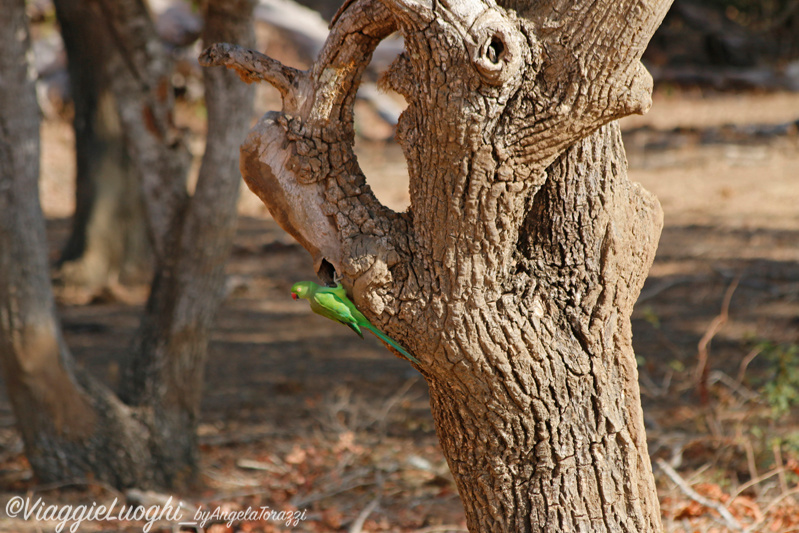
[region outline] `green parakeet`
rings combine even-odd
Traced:
[[[369,330],[379,338],[401,353],[407,359],[420,365],[420,362],[394,340],[372,325],[347,297],[346,291],[339,282],[336,287],[323,287],[313,282],[303,281],[294,284],[291,289],[292,297],[295,301],[299,298],[308,300],[313,312],[346,325],[363,338],[361,327]]]

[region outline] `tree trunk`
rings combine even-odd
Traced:
[[[235,149],[243,140],[253,112],[254,87],[242,85],[233,74],[221,69],[204,69],[206,103],[209,123],[205,152],[194,194],[185,212],[185,219],[166,234],[166,241],[178,243],[169,254],[159,259],[155,279],[131,356],[124,371],[121,394],[130,405],[154,405],[154,433],[151,438],[156,442],[163,468],[176,476],[193,477],[197,463],[196,431],[210,328],[223,295],[225,268],[236,226],[236,209],[240,180]],[[255,42],[251,19],[254,2],[250,0],[212,0],[205,5],[206,22],[202,37],[205,43],[234,39],[247,43]]]
[[[125,107],[125,102],[119,103],[112,91],[108,71],[109,61],[121,61],[103,21],[93,7],[85,2],[56,0],[55,6],[68,57],[72,99],[74,104],[74,119],[76,162],[76,208],[71,236],[62,254],[62,275],[67,283],[82,285],[93,291],[120,281],[138,281],[151,270],[152,251],[149,243],[138,177],[128,153],[124,132],[121,126],[118,105]]]
[[[430,380],[431,402],[442,442],[474,531],[659,531],[660,517],[645,436],[629,317],[651,262],[661,227],[661,213],[657,200],[627,179],[625,158],[617,123],[611,123],[568,149],[547,171],[547,181],[536,194],[519,234],[512,270],[495,298],[471,284],[468,299],[483,299],[481,306],[459,306],[442,319],[427,316],[444,330],[442,351],[453,365],[447,378]],[[457,360],[467,354],[481,354],[480,370]]]
[[[9,394],[32,468],[42,482],[91,477],[122,487],[175,487],[194,481],[197,455],[195,434],[209,326],[221,298],[225,264],[233,233],[239,177],[233,147],[240,143],[251,112],[252,90],[239,84],[229,72],[206,72],[210,140],[194,196],[178,206],[155,206],[149,213],[181,213],[179,222],[169,225],[172,233],[165,232],[159,242],[180,242],[160,258],[160,267],[132,358],[156,363],[156,368],[140,364],[133,378],[143,384],[143,375],[152,378],[143,394],[128,395],[136,401],[126,404],[89,376],[76,370],[61,334],[48,274],[44,220],[38,200],[38,112],[26,57],[29,45],[23,0],[0,0],[0,79],[0,251],[0,359]],[[214,0],[205,5],[207,20],[206,39],[251,39],[251,1],[233,3]]]
[[[23,0],[1,0],[0,9],[4,14],[0,19],[0,77],[0,176],[0,358],[12,406],[25,443],[27,457],[36,473],[45,481],[83,477],[89,472],[118,486],[134,484],[147,464],[142,459],[148,455],[145,429],[109,391],[75,370],[57,320],[46,255],[47,249],[44,220],[38,198],[39,152],[39,114],[35,98],[34,83],[26,57],[30,46]]]
[[[661,207],[651,195],[627,179],[625,157],[616,118],[649,109],[652,82],[639,58],[670,4],[669,0],[601,1],[588,4],[566,0],[499,6],[478,0],[426,4],[407,0],[357,0],[345,3],[336,16],[326,45],[310,72],[295,71],[257,53],[226,45],[212,47],[201,55],[202,63],[234,66],[246,80],[264,79],[283,93],[283,112],[267,114],[253,129],[241,150],[244,179],[282,225],[310,252],[319,276],[328,281],[335,271],[366,316],[417,356],[431,392],[431,404],[442,446],[462,497],[471,531],[660,531],[659,509],[646,443],[629,318],[654,254],[661,227]],[[353,154],[352,103],[360,77],[377,42],[398,28],[404,33],[406,48],[382,82],[404,95],[409,104],[398,125],[397,137],[409,162],[411,207],[407,213],[394,213],[380,204],[370,190]]]
[[[121,124],[135,168],[140,177],[149,237],[153,247],[156,262],[170,260],[179,238],[188,200],[186,184],[190,161],[190,156],[181,131],[174,123],[174,98],[170,81],[173,71],[173,62],[160,40],[144,0],[97,0],[91,4],[97,8],[102,22],[108,29],[114,51],[108,55],[106,66],[112,92],[118,103]]]

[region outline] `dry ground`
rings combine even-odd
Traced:
[[[665,212],[665,227],[656,261],[632,319],[652,461],[663,460],[692,488],[711,501],[700,504],[656,466],[666,531],[732,531],[713,505],[729,507],[733,519],[755,531],[799,532],[799,416],[795,407],[778,416],[773,409],[781,401],[799,400],[799,368],[791,349],[799,344],[799,127],[774,127],[799,120],[799,94],[702,95],[697,91],[658,91],[651,114],[623,121],[631,176],[659,197]],[[241,204],[242,217],[230,266],[229,295],[219,315],[210,350],[201,429],[203,489],[178,496],[189,505],[228,509],[267,506],[276,510],[308,510],[304,520],[292,528],[279,521],[218,524],[210,531],[458,531],[464,528],[462,508],[436,439],[424,381],[410,366],[392,356],[372,337],[362,342],[347,329],[315,316],[288,297],[291,282],[313,278],[307,255],[281,231],[246,191]],[[119,362],[135,331],[144,292],[133,290],[125,301],[104,297],[79,306],[72,294],[62,294],[61,310],[66,337],[78,363],[114,385]],[[34,494],[50,502],[84,503],[125,497],[101,485],[43,487],[30,477],[7,400],[0,389],[0,505],[14,495]],[[43,127],[43,205],[48,217],[54,259],[67,234],[72,192],[71,130],[63,123],[47,122]],[[400,150],[394,143],[361,143],[358,149],[364,170],[379,197],[398,210],[407,205],[407,180]],[[56,523],[10,520],[0,511],[0,531],[52,529]],[[141,523],[84,523],[79,530],[141,530]],[[700,351],[706,360],[705,374],[696,372]]]

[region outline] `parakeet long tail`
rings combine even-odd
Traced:
[[[368,329],[378,337],[385,342],[402,354],[406,358],[411,361],[417,364],[420,364],[420,361],[414,357],[406,350],[395,341],[391,338],[375,327],[370,324],[363,324],[362,327],[366,327]]]

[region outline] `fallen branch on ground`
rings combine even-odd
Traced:
[[[716,511],[721,517],[726,526],[735,531],[741,532],[745,531],[743,527],[732,515],[726,507],[722,504],[709,499],[699,494],[666,462],[662,459],[658,459],[657,464],[687,497],[708,508]]]

